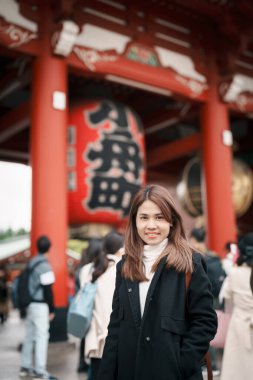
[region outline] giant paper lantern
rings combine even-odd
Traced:
[[[116,224],[126,219],[128,214],[132,197],[145,182],[144,159],[145,155],[143,130],[138,116],[129,108],[117,102],[106,100],[90,101],[70,109],[68,127],[68,192],[69,220],[70,224],[93,223],[109,223]]]

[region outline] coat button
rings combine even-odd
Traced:
[[[132,292],[132,288],[128,288],[128,291],[129,293]]]
[[[149,341],[151,340],[149,336],[148,336],[145,338],[147,342],[151,342]]]

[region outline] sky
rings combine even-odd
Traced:
[[[31,168],[25,165],[2,162],[0,160],[0,230],[5,230],[10,227],[15,230],[21,228],[25,228],[26,230],[30,230],[31,222]]]

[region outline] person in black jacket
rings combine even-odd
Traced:
[[[206,272],[206,263],[200,254],[194,253],[186,238],[181,218],[168,191],[163,187],[156,185],[149,185],[138,192],[134,198],[131,208],[125,235],[125,256],[117,267],[116,285],[113,300],[112,311],[98,379],[104,380],[202,380],[201,362],[217,330],[217,318],[214,310],[210,284]],[[190,276],[190,283],[187,287],[187,276]]]

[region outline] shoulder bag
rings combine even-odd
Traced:
[[[91,323],[93,312],[95,298],[97,287],[97,283],[88,282],[81,288],[73,299],[70,305],[67,316],[67,332],[79,338],[83,338],[87,333]]]

